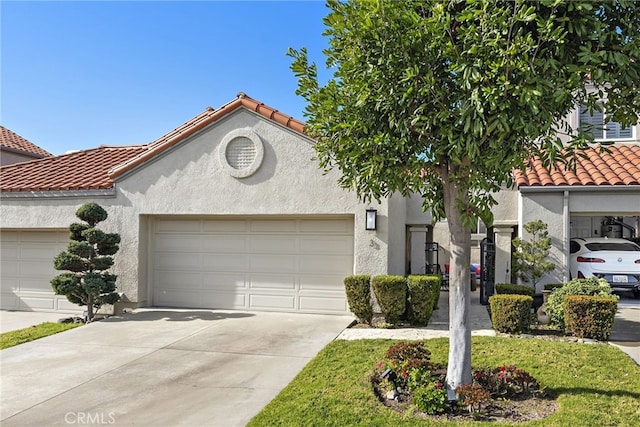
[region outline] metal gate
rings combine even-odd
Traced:
[[[481,241],[480,246],[481,275],[480,278],[480,300],[481,304],[486,305],[488,304],[489,297],[494,294],[495,278],[495,244],[486,238]]]

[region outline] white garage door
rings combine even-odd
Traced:
[[[82,312],[81,308],[68,302],[64,296],[56,296],[51,288],[50,280],[61,272],[54,269],[53,260],[56,255],[67,248],[69,237],[68,231],[39,231],[17,230],[2,230],[1,235],[1,268],[0,272],[1,294],[1,308],[8,310],[41,311]]]
[[[309,219],[291,218],[279,219],[247,218],[227,219],[165,219],[156,221],[153,258],[154,272],[154,305],[160,306],[237,309],[346,314],[348,310],[342,279],[353,272],[353,218]]]

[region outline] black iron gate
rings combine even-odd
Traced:
[[[481,241],[480,246],[481,251],[480,252],[481,274],[480,279],[480,300],[481,304],[486,305],[488,304],[489,297],[494,294],[495,276],[495,244],[486,238]]]

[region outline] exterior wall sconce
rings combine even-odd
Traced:
[[[370,208],[366,210],[366,218],[365,229],[368,230],[376,230],[377,228],[377,210]]]

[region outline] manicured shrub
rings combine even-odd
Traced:
[[[377,300],[383,315],[387,323],[397,323],[401,316],[405,313],[406,307],[407,285],[406,280],[403,276],[383,275],[373,277],[371,283]]]
[[[564,283],[551,283],[549,284],[545,284],[544,286],[544,290],[551,291],[552,291],[557,288],[564,286]]]
[[[413,394],[413,402],[416,407],[426,414],[433,415],[444,413],[448,406],[448,396],[445,388],[435,383],[429,383],[428,385],[416,389]]]
[[[371,301],[371,275],[349,275],[344,280],[345,290],[350,311],[356,316],[361,323],[371,324],[373,316],[373,309]]]
[[[441,277],[437,275],[412,275],[407,277],[408,306],[409,318],[412,324],[419,325],[427,325],[432,315],[434,308],[437,304],[440,293]]]
[[[499,283],[501,284],[495,284],[496,294],[513,294],[524,295],[533,297],[535,294],[535,289],[531,287],[523,285],[513,284]]]
[[[505,333],[522,333],[529,330],[530,322],[530,316],[533,300],[532,296],[506,294],[490,296],[489,300],[491,315],[494,330]]]
[[[582,338],[588,338],[606,341],[610,337],[618,304],[618,299],[614,297],[606,297],[575,295],[570,295],[565,297],[564,302],[564,320],[566,333]]]
[[[549,296],[545,305],[545,311],[550,317],[551,324],[557,327],[564,329],[564,298],[569,295],[613,296],[610,285],[606,280],[593,277],[577,279],[572,280],[560,288],[555,288]]]

